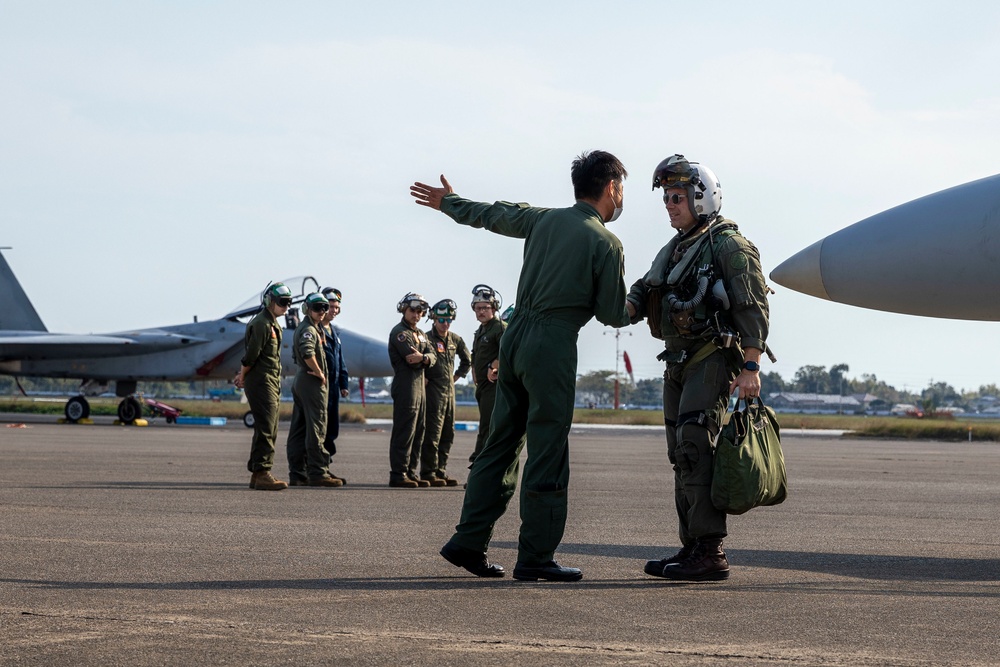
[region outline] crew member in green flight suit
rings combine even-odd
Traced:
[[[245,352],[241,362],[241,367],[233,381],[236,387],[244,389],[251,412],[254,418],[254,433],[247,467],[252,474],[249,487],[256,490],[281,490],[287,488],[287,483],[273,477],[272,472],[277,435],[280,397],[282,327],[276,319],[285,314],[292,302],[292,291],[283,283],[274,283],[267,287],[262,296],[262,309],[248,322],[245,333]]]
[[[328,468],[330,456],[323,446],[326,430],[328,393],[328,371],[324,346],[323,322],[329,310],[329,301],[319,293],[310,293],[303,303],[303,319],[295,330],[292,349],[294,359],[298,366],[292,389],[294,404],[287,444],[290,484],[302,486],[335,487],[342,486],[342,481],[331,475]]]
[[[735,224],[721,217],[722,190],[716,175],[706,167],[677,154],[660,162],[653,174],[653,188],[662,187],[665,206],[676,235],[658,253],[646,275],[631,287],[627,307],[634,323],[646,317],[653,336],[664,341],[665,349],[658,358],[666,362],[663,396],[668,458],[674,469],[676,510],[682,547],[677,554],[645,563],[645,573],[674,580],[693,581],[723,580],[729,577],[729,564],[722,545],[727,533],[726,513],[714,507],[711,498],[714,445],[731,394],[738,389],[740,398],[755,397],[760,393],[759,364],[762,353],[769,353],[766,342],[769,326],[768,292],[756,247],[740,234]]]
[[[448,476],[446,470],[455,431],[455,382],[467,375],[471,366],[471,354],[464,340],[449,328],[457,315],[457,305],[452,299],[438,301],[430,310],[429,315],[432,325],[426,332],[429,341],[437,356],[436,363],[425,370],[426,414],[426,425],[421,456],[421,479],[430,481],[432,486],[457,486],[458,480]],[[455,369],[455,356],[459,357],[459,368]]]
[[[417,327],[428,309],[428,302],[420,295],[412,292],[407,294],[397,303],[397,311],[402,314],[402,319],[390,332],[388,343],[388,352],[394,375],[390,391],[393,401],[393,423],[389,448],[390,470],[389,486],[405,488],[430,487],[432,482],[417,478],[420,451],[424,436],[426,413],[425,370],[437,363],[437,357],[426,335]]]
[[[478,203],[458,197],[442,174],[440,188],[417,182],[410,189],[417,203],[440,210],[461,224],[525,240],[515,311],[501,343],[496,398],[490,435],[471,468],[460,523],[440,554],[448,561],[482,577],[504,576],[503,567],[488,562],[486,554],[496,520],[504,513],[517,485],[518,459],[526,439],[528,451],[520,494],[521,525],[514,579],[524,580],[577,581],[583,577],[579,569],[560,566],[553,558],[565,529],[569,475],[568,437],[574,409],[578,332],[593,316],[606,325],[621,327],[630,323],[625,306],[624,255],[620,240],[604,226],[621,214],[626,170],[617,158],[602,150],[581,154],[572,164],[571,174],[576,203],[570,208],[552,209],[504,202]]]
[[[488,285],[478,284],[472,290],[473,298],[471,306],[480,325],[474,335],[472,353],[472,372],[480,419],[474,451],[469,458],[472,463],[481,451],[488,437],[496,398],[496,386],[499,362],[500,341],[508,324],[499,318],[501,303],[499,294]]]

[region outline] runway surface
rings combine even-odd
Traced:
[[[572,474],[568,528],[557,559],[584,570],[584,581],[567,584],[480,580],[445,562],[437,553],[458,519],[463,488],[388,489],[388,432],[348,424],[340,437],[334,470],[350,482],[344,489],[293,488],[280,492],[251,492],[245,468],[251,433],[241,425],[222,428],[155,425],[145,428],[55,425],[51,417],[31,417],[23,429],[6,426],[25,417],[0,414],[0,542],[0,665],[229,665],[320,664],[505,665],[999,665],[1000,539],[1000,446],[992,444],[877,441],[788,436],[784,441],[791,493],[787,503],[732,518],[726,547],[733,570],[729,582],[681,585],[643,575],[643,562],[677,550],[671,474],[661,433],[583,430],[571,436]],[[514,567],[518,523],[516,498],[496,529],[490,557],[510,570]],[[459,433],[449,471],[462,479],[475,434]],[[282,450],[275,469],[283,479],[287,471]]]

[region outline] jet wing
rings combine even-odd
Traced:
[[[180,335],[162,331],[141,331],[106,335],[38,334],[31,332],[20,333],[8,331],[0,333],[0,360],[35,360],[92,358],[125,356],[177,349],[181,347],[198,345],[211,342],[204,338]]]

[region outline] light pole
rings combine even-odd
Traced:
[[[620,338],[623,334],[631,336],[633,334],[629,331],[624,332],[620,329],[614,329],[613,335],[614,335],[616,343],[616,348],[615,357],[616,361],[615,366],[614,393],[614,409],[618,410],[620,406],[619,398],[620,394],[619,365],[620,354],[619,347]],[[602,335],[607,335],[611,332],[605,331]]]

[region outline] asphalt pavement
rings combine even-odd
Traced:
[[[1000,446],[995,444],[886,441],[784,436],[791,495],[784,504],[731,518],[726,547],[733,573],[727,582],[686,585],[646,576],[642,564],[678,549],[671,480],[662,432],[579,428],[572,436],[569,524],[557,560],[584,569],[584,580],[567,584],[477,579],[437,555],[459,517],[463,488],[389,489],[386,426],[344,425],[333,470],[349,480],[343,489],[293,488],[279,492],[250,491],[245,467],[251,433],[242,426],[208,427],[153,424],[147,427],[56,425],[53,417],[0,416],[0,665],[389,665],[1000,665],[1000,567]],[[517,498],[496,529],[489,557],[512,570],[516,556]],[[464,480],[475,433],[459,433],[449,471]],[[274,471],[287,479],[283,450]]]

